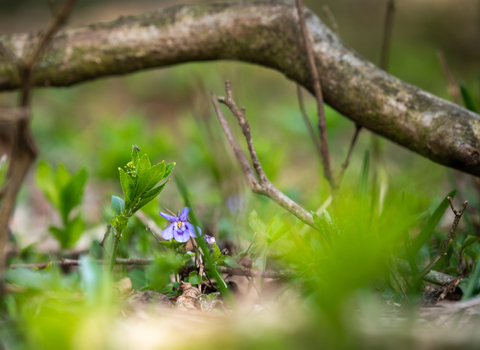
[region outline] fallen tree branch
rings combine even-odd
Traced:
[[[164,67],[186,62],[216,60],[236,60],[258,64],[275,69],[313,92],[313,88],[299,36],[298,17],[292,2],[243,1],[194,5],[176,6],[141,15],[121,18],[112,22],[71,29],[58,33],[53,39],[34,75],[34,85],[39,86],[67,86],[101,77],[129,73],[147,68]],[[310,11],[305,10],[306,27],[313,41],[312,47],[326,103],[356,123],[436,162],[475,175],[480,175],[480,117],[474,113],[403,82],[376,67],[346,45]],[[35,35],[30,34],[0,35],[0,41],[18,56],[24,56],[35,40]],[[0,56],[0,90],[10,90],[19,88],[21,80],[15,65]]]

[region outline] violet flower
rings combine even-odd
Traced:
[[[216,243],[216,241],[215,237],[211,236],[205,234],[204,237],[205,241],[209,244],[212,245]]]
[[[167,240],[174,238],[178,242],[183,243],[188,241],[192,237],[196,238],[197,236],[195,226],[187,221],[187,217],[190,209],[186,206],[178,217],[174,216],[164,213],[160,212],[159,214],[164,218],[170,221],[171,223],[162,233],[163,238]],[[197,230],[201,235],[201,230],[197,225]]]

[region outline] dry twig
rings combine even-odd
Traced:
[[[320,158],[322,161],[322,151],[320,142],[316,135],[314,130],[311,124],[307,114],[304,102],[303,95],[300,85],[296,84],[297,90],[297,97],[299,104],[300,111],[305,124],[306,124],[308,131],[317,151]]]
[[[355,131],[351,141],[349,149],[345,160],[341,168],[337,181],[336,186],[338,187],[340,184],[344,174],[349,164],[349,160],[356,142],[359,134],[362,128],[359,124],[355,124]]]
[[[245,117],[245,107],[239,109],[233,99],[230,83],[228,80],[225,84],[227,98],[218,96],[218,101],[226,105],[237,119],[247,142],[248,148],[255,172],[253,170],[247,158],[239,146],[229,127],[213,92],[211,94],[211,100],[222,127],[245,174],[249,184],[253,192],[268,197],[307,224],[312,227],[316,227],[311,214],[278,190],[268,179],[263,170],[255,150],[251,136],[249,124]]]
[[[388,69],[388,63],[390,48],[391,39],[393,30],[393,23],[395,11],[395,0],[389,0],[387,7],[387,10],[385,18],[384,29],[384,33],[382,47],[380,63],[380,68],[387,72]]]
[[[321,148],[321,152],[324,168],[324,175],[332,187],[334,187],[334,181],[332,175],[331,165],[328,146],[326,123],[324,108],[324,100],[318,72],[311,43],[309,39],[307,30],[306,28],[302,2],[301,0],[296,0],[297,10],[303,39],[307,56],[310,73],[317,103],[318,125],[320,134]]]
[[[459,104],[459,89],[457,84],[456,84],[452,74],[450,70],[443,52],[439,50],[438,49],[437,54],[440,62],[446,78],[448,83],[448,91],[451,96],[453,100],[456,104]]]
[[[459,211],[455,210],[453,205],[453,201],[451,197],[447,197],[450,203],[451,208],[455,216],[454,220],[450,229],[438,252],[436,257],[431,261],[429,265],[416,276],[412,282],[412,286],[414,286],[428,274],[432,269],[446,254],[447,249],[454,234],[460,220],[465,210],[468,205],[468,201],[463,201],[462,207]]]
[[[330,22],[332,30],[333,30],[336,35],[340,37],[339,28],[338,24],[333,14],[330,10],[328,6],[329,5],[324,5],[322,9],[325,14]]]

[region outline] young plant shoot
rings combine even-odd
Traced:
[[[147,155],[139,156],[140,149],[135,144],[132,148],[132,160],[123,168],[119,168],[120,183],[124,194],[124,199],[112,195],[111,207],[112,213],[116,216],[109,222],[114,230],[114,235],[110,258],[109,271],[113,272],[118,245],[122,235],[122,231],[127,227],[129,219],[140,209],[159,195],[169,180],[158,186],[159,182],[169,176],[175,166],[175,162],[166,165],[164,161],[152,166]]]

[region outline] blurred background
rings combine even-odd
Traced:
[[[248,215],[253,208],[272,214],[280,210],[263,198],[251,195],[210,105],[208,94],[212,90],[218,95],[224,94],[223,82],[230,79],[238,103],[246,106],[256,148],[268,176],[276,186],[309,210],[317,210],[328,197],[327,185],[321,177],[321,165],[298,108],[295,84],[274,71],[247,63],[219,62],[184,64],[168,68],[144,71],[122,77],[114,77],[81,84],[68,88],[37,89],[34,93],[33,108],[33,129],[40,151],[40,158],[52,164],[64,163],[72,173],[85,166],[90,174],[83,209],[91,236],[78,242],[76,249],[86,249],[91,239],[102,239],[104,224],[109,217],[109,197],[120,192],[117,168],[128,163],[130,146],[135,143],[156,162],[163,160],[178,163],[174,171],[184,177],[198,206],[200,218],[207,231],[228,243],[234,240],[235,233],[245,230]],[[456,81],[464,81],[476,98],[480,95],[479,67],[480,51],[480,2],[476,0],[410,0],[397,2],[389,64],[391,74],[443,98],[449,99],[446,80],[435,51],[443,50]],[[380,170],[369,173],[384,187],[410,193],[426,206],[444,196],[457,181],[464,182],[462,175],[433,163],[386,140],[381,140]],[[313,1],[305,0],[304,4],[315,12],[329,26],[322,7],[327,4],[338,22],[341,38],[350,46],[375,64],[379,62],[387,0],[337,0]],[[41,192],[36,189],[33,170],[24,189],[14,220],[13,233],[20,249],[35,244],[36,248],[47,253],[58,249],[58,244],[47,232],[46,228],[51,221],[58,221]],[[79,0],[75,8],[68,26],[77,26],[155,10],[160,7],[203,1],[136,1]],[[13,33],[42,29],[51,17],[48,1],[18,1],[0,0],[0,33]],[[346,154],[354,128],[353,123],[326,106],[329,140],[334,169],[338,172]],[[345,183],[357,183],[365,151],[371,149],[371,133],[362,130],[345,177]],[[175,211],[181,208],[181,200],[174,185],[167,187],[158,200],[146,210],[154,217],[162,205]],[[12,92],[0,94],[0,106],[15,105],[17,95]],[[315,101],[305,92],[307,108],[312,124],[316,124]],[[151,239],[145,232],[144,245]],[[157,218],[159,226],[166,224]]]

